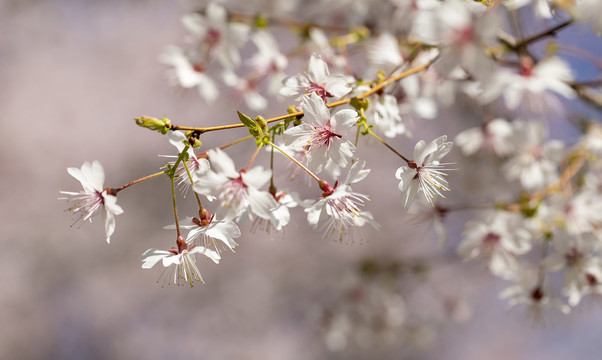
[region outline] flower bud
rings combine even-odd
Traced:
[[[358,110],[359,110],[363,109],[364,111],[368,109],[369,105],[369,100],[364,98],[360,99],[360,98],[355,97],[351,99],[350,104],[353,107]]]
[[[163,118],[159,119],[151,117],[143,116],[134,119],[137,125],[152,130],[160,132],[162,134],[166,134],[170,130],[171,126],[171,120],[167,118]]]
[[[260,127],[261,129],[264,133],[267,132],[267,123],[265,119],[261,116],[257,116],[255,119],[255,120]]]

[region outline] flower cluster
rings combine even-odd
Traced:
[[[202,281],[195,257],[202,254],[218,264],[225,250],[234,251],[248,221],[253,229],[281,232],[292,222],[292,211],[304,213],[308,224],[323,238],[343,240],[368,224],[378,231],[378,220],[368,208],[375,194],[397,199],[399,211],[386,216],[403,218],[403,209],[416,210],[418,201],[429,208],[421,220],[434,220],[439,238],[445,239],[445,222],[452,212],[464,211],[474,215],[465,225],[460,242],[452,243],[460,259],[483,262],[492,274],[512,283],[501,295],[512,305],[521,303],[539,309],[551,307],[567,313],[587,296],[602,293],[602,129],[596,120],[602,108],[599,79],[587,79],[566,60],[565,45],[552,35],[575,23],[587,22],[599,36],[602,29],[599,1],[526,0],[522,1],[396,0],[356,2],[340,1],[319,2],[319,6],[288,0],[256,13],[235,12],[215,3],[182,18],[189,35],[187,47],[169,46],[158,59],[169,67],[179,87],[197,88],[204,101],[211,102],[227,93],[244,102],[239,117],[241,123],[206,127],[179,126],[164,118],[139,117],[136,124],[165,134],[177,151],[162,171],[117,188],[104,188],[104,171],[98,162],[67,170],[82,184],[83,192],[60,192],[76,204],[70,208],[78,222],[90,220],[97,211],[104,216],[107,243],[115,230],[115,216],[124,212],[116,202],[118,192],[158,175],[171,178],[175,224],[165,227],[176,232],[176,245],[166,250],[148,249],[141,257],[145,269],[160,263],[168,270],[166,282],[178,284]],[[215,148],[198,150],[206,133],[245,126],[255,149],[239,163],[228,154],[237,141]],[[545,29],[527,36],[518,30],[516,11],[533,8],[533,19]],[[310,188],[281,180],[285,168],[274,161],[274,152],[282,155],[295,173],[304,172]],[[404,311],[393,295],[372,289],[369,301],[392,312]],[[246,116],[243,112],[263,110],[274,101],[287,102],[288,113],[270,118]],[[177,205],[192,189],[199,214],[180,219]],[[327,334],[329,346],[338,347],[351,332],[340,330],[338,335]],[[565,276],[561,290],[554,289],[548,278],[559,271]],[[596,115],[578,113],[581,100],[595,107]],[[378,166],[369,166],[370,150],[379,146]],[[437,131],[428,141],[412,138],[429,130]],[[531,46],[544,38],[551,42],[546,50]],[[554,135],[569,126],[575,136]],[[399,191],[385,188],[397,178]],[[288,67],[301,61],[302,74]],[[299,39],[281,30],[294,27]],[[584,50],[579,55],[590,61],[595,56]],[[398,238],[390,246],[404,246]],[[180,188],[180,196],[173,190],[176,183]],[[551,20],[558,23],[545,30]],[[403,154],[413,147],[411,157]]]

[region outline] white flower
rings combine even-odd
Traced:
[[[480,220],[472,220],[467,223],[463,232],[464,238],[458,247],[458,253],[462,258],[466,260],[481,256],[488,258],[490,271],[495,275],[507,279],[517,278],[520,269],[515,256],[524,254],[531,249],[531,234],[526,228],[519,215],[507,212],[497,212],[484,221]]]
[[[584,294],[591,292],[600,292],[599,280],[602,273],[601,260],[594,252],[599,248],[599,241],[590,233],[572,237],[564,231],[559,231],[554,234],[552,245],[555,251],[549,255],[542,261],[542,265],[549,271],[559,271],[564,269],[568,269],[564,279],[564,291],[569,298],[569,305],[576,306]]]
[[[75,223],[90,220],[96,211],[100,209],[105,223],[106,241],[110,244],[110,238],[115,229],[115,220],[114,216],[123,213],[123,209],[117,204],[116,194],[112,189],[103,187],[105,176],[103,167],[97,160],[92,163],[84,162],[81,169],[70,167],[67,172],[82,183],[83,191],[75,192],[60,191],[61,194],[70,195],[67,197],[58,199],[63,200],[72,201],[76,203],[74,206],[68,209],[77,217]]]
[[[365,202],[369,200],[368,196],[360,193],[353,192],[350,185],[364,179],[370,171],[369,169],[363,169],[366,161],[356,161],[350,168],[346,178],[342,184],[337,181],[333,189],[329,184],[320,185],[324,192],[322,198],[309,207],[305,209],[309,223],[314,229],[318,229],[318,224],[322,223],[320,230],[323,234],[323,238],[334,236],[338,236],[341,240],[346,233],[348,229],[355,226],[360,227],[369,222],[373,227],[378,228],[378,226],[369,212],[365,212],[361,210]]]
[[[254,76],[262,78],[269,76],[268,81],[268,90],[272,93],[277,93],[281,86],[282,81],[285,76],[284,71],[288,63],[286,56],[281,53],[277,43],[272,34],[266,31],[257,31],[252,37],[252,41],[258,47],[258,52],[248,60],[248,63],[254,71]]]
[[[499,69],[493,73],[492,81],[484,85],[484,92],[481,96],[485,104],[502,95],[507,108],[511,110],[523,110],[526,116],[533,116],[552,111],[561,112],[562,106],[553,92],[569,99],[575,98],[576,94],[569,84],[573,79],[571,68],[562,60],[556,57],[546,58],[535,64],[531,58],[523,57],[521,61],[520,74],[504,69]]]
[[[457,135],[454,142],[462,149],[462,153],[466,156],[472,155],[482,150],[494,153],[496,155],[502,157],[511,153],[514,148],[512,141],[514,133],[512,125],[508,121],[498,118],[486,122],[478,127],[467,129]]]
[[[368,109],[365,114],[367,119],[374,125],[376,132],[384,134],[385,137],[393,138],[400,134],[407,134],[408,130],[402,119],[396,97],[388,94],[385,94],[372,100]]]
[[[447,136],[444,135],[427,144],[424,140],[420,140],[415,146],[414,151],[414,158],[409,165],[398,168],[396,172],[396,178],[400,180],[399,187],[403,196],[403,206],[407,209],[415,199],[416,195],[419,191],[423,192],[426,200],[429,204],[434,205],[433,201],[436,195],[444,197],[440,191],[449,191],[448,184],[444,177],[448,175],[443,172],[451,170],[444,167],[451,164],[439,162],[444,156],[450,152],[453,146],[453,142],[446,142]]]
[[[217,58],[223,67],[227,69],[231,69],[237,67],[240,63],[240,59],[239,48],[246,42],[250,28],[245,24],[237,22],[229,22],[226,10],[218,4],[213,3],[209,3],[205,11],[205,16],[198,13],[193,13],[185,15],[182,20],[185,27],[200,40],[202,46],[207,48],[211,55]]]
[[[280,89],[280,94],[286,96],[299,96],[298,99],[304,95],[317,94],[325,103],[329,97],[343,97],[352,90],[344,76],[340,75],[330,75],[327,64],[321,59],[319,55],[313,54],[310,59],[308,73],[301,75],[289,77],[283,80],[284,87]]]
[[[425,44],[436,45],[438,42],[438,30],[440,22],[437,18],[437,9],[441,8],[442,2],[438,0],[391,0],[395,5],[395,10],[393,14],[394,26],[405,33],[409,33],[409,38],[414,38]]]
[[[206,219],[192,218],[187,218],[179,222],[180,229],[190,229],[186,239],[187,244],[201,246],[207,248],[213,248],[218,254],[221,250],[219,244],[221,243],[223,247],[227,248],[234,252],[234,248],[239,245],[233,239],[240,237],[241,233],[239,228],[233,221],[225,219],[223,220],[217,220],[214,215],[206,212]],[[165,229],[176,229],[175,224],[165,227]]]
[[[574,306],[578,305],[583,296],[590,294],[602,295],[602,259],[596,256],[588,258],[580,267],[579,272],[570,277],[571,281],[567,282],[565,278],[565,285],[563,291],[568,298],[569,305]]]
[[[219,93],[214,81],[204,72],[205,63],[199,62],[193,63],[190,58],[179,47],[173,46],[168,46],[158,59],[163,63],[173,66],[175,71],[176,78],[179,84],[185,88],[189,88],[198,87],[199,93],[204,100],[208,102],[211,102],[218,98]]]
[[[147,250],[141,255],[140,260],[143,261],[142,268],[147,269],[151,268],[161,260],[167,271],[171,266],[171,274],[167,273],[165,280],[168,284],[181,285],[188,282],[192,288],[195,280],[205,283],[196,264],[195,254],[203,254],[218,264],[220,260],[220,256],[216,251],[200,246],[190,245],[186,243],[182,237],[177,240],[178,245],[178,249],[174,248],[167,250],[159,250],[152,248]],[[166,274],[164,270],[159,280]]]
[[[567,232],[572,235],[577,235],[589,232],[593,232],[601,228],[602,224],[602,198],[599,193],[586,188],[573,196],[565,205],[562,213],[565,217],[564,221]]]
[[[355,150],[355,146],[349,141],[344,138],[348,131],[354,126],[357,121],[357,112],[350,109],[344,109],[337,112],[331,118],[329,110],[317,94],[313,93],[308,97],[304,97],[301,106],[304,113],[304,118],[305,122],[301,125],[290,128],[284,134],[297,137],[290,146],[294,148],[306,148],[306,158],[310,169],[318,173],[325,167],[330,158],[338,165],[342,167],[346,167],[351,159]]]
[[[333,67],[337,69],[343,69],[348,62],[348,58],[338,53],[333,48],[330,39],[323,30],[318,27],[311,27],[308,32],[309,38],[303,45],[305,53],[318,53],[323,61],[330,67]]]
[[[400,100],[399,101],[399,107],[401,115],[405,122],[411,122],[412,119],[433,119],[437,115],[438,109],[438,105],[431,97],[424,94],[421,77],[415,76],[402,79],[399,84],[403,92]]]
[[[444,74],[449,74],[459,66],[463,68],[474,77],[479,80],[487,80],[491,75],[494,63],[486,53],[483,45],[496,36],[498,20],[493,11],[483,12],[487,8],[481,4],[456,0],[448,0],[439,7],[437,12],[440,32],[440,40],[442,44],[440,58],[435,64],[436,68]]]
[[[508,299],[508,302],[511,307],[520,304],[527,305],[530,312],[533,317],[534,322],[540,321],[544,310],[548,308],[553,308],[560,311],[565,314],[570,313],[570,307],[565,304],[559,299],[555,298],[550,295],[550,291],[544,284],[540,284],[536,271],[524,271],[519,281],[519,283],[509,287],[502,291],[499,296],[503,299]]]
[[[513,141],[516,151],[508,160],[503,167],[506,177],[510,180],[520,180],[522,186],[529,190],[538,190],[554,182],[558,177],[558,164],[562,160],[564,153],[564,143],[558,140],[551,140],[543,143],[546,133],[545,125],[540,122],[527,122],[518,121],[514,122],[515,134]]]
[[[289,194],[285,192],[279,191],[273,196],[277,203],[275,208],[270,209],[270,219],[265,219],[258,217],[254,222],[252,228],[254,230],[258,228],[264,230],[268,233],[273,229],[277,231],[282,231],[285,226],[290,222],[290,213],[289,208],[292,208],[304,202],[299,199],[296,193]]]
[[[381,34],[371,42],[368,44],[367,51],[367,55],[368,61],[379,69],[388,72],[396,69],[404,62],[398,45],[397,38],[388,32],[386,32]]]
[[[193,191],[206,196],[210,199],[217,197],[220,207],[217,211],[217,216],[222,219],[226,219],[239,216],[245,211],[249,211],[249,216],[253,214],[265,219],[271,219],[270,210],[279,206],[270,192],[258,190],[270,180],[271,170],[265,170],[260,166],[245,170],[237,171],[231,158],[220,148],[209,150],[208,154],[212,169],[203,173],[197,172],[193,186]]]
[[[244,100],[248,108],[252,110],[261,110],[266,108],[268,103],[266,99],[259,93],[255,81],[240,77],[231,71],[225,71],[222,75],[225,84],[233,88],[235,92],[235,95],[241,96]]]

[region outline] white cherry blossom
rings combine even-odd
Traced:
[[[482,256],[487,258],[490,271],[495,275],[507,279],[514,279],[519,277],[520,269],[516,256],[527,253],[531,248],[531,243],[532,237],[521,218],[518,214],[500,211],[490,215],[485,220],[471,220],[467,223],[463,232],[464,238],[458,247],[458,253],[462,258],[466,260]]]
[[[234,248],[238,245],[234,239],[240,237],[241,233],[239,228],[233,221],[225,219],[219,220],[212,214],[206,213],[206,219],[193,218],[189,217],[183,220],[180,220],[179,225],[181,229],[186,229],[190,230],[187,235],[186,240],[188,244],[200,246],[207,248],[212,248],[219,253],[224,247],[234,252]],[[176,224],[164,227],[166,229],[175,229]]]
[[[256,215],[264,219],[271,219],[271,214],[270,210],[276,208],[278,205],[274,198],[269,192],[260,190],[269,180],[271,176],[271,170],[265,170],[260,166],[245,170],[237,171],[231,158],[221,149],[217,148],[208,151],[211,170],[203,172],[197,172],[193,187],[194,191],[211,199],[217,198],[220,208],[215,212],[219,218],[226,219],[240,216],[243,212],[248,211],[250,216]]]
[[[427,202],[432,205],[436,195],[443,197],[442,192],[449,191],[448,184],[444,177],[448,175],[444,171],[452,170],[445,167],[452,163],[441,163],[441,159],[450,152],[453,146],[453,142],[447,142],[447,136],[443,135],[427,144],[424,140],[420,140],[415,146],[414,151],[414,160],[410,161],[410,164],[398,168],[395,175],[400,181],[399,185],[402,195],[402,201],[404,208],[408,208],[412,203],[419,192],[423,193]]]
[[[514,121],[515,135],[513,139],[513,143],[516,150],[503,167],[504,172],[509,180],[519,180],[522,186],[529,190],[538,190],[554,182],[558,177],[558,164],[563,159],[564,153],[564,143],[558,140],[551,140],[544,142],[546,135],[546,129],[544,123],[532,121],[530,122]]]
[[[151,268],[160,261],[166,269],[162,274],[158,282],[162,279],[168,283],[166,284],[182,285],[187,282],[193,288],[195,280],[205,283],[196,264],[196,254],[202,254],[209,258],[218,265],[221,258],[216,251],[200,246],[189,244],[181,237],[177,240],[178,248],[173,247],[169,250],[160,250],[152,248],[147,250],[141,255],[140,259],[143,263],[141,268],[146,269]]]
[[[186,55],[181,48],[174,46],[168,46],[165,50],[159,57],[159,61],[174,67],[175,77],[179,85],[185,88],[190,88],[197,87],[200,95],[206,101],[210,103],[217,99],[219,93],[214,80],[205,73],[205,69],[206,65],[202,61],[192,62],[190,57]]]
[[[99,210],[104,220],[106,237],[107,243],[110,243],[110,238],[115,229],[115,215],[123,214],[123,210],[117,203],[116,193],[111,188],[104,188],[104,182],[105,178],[104,169],[98,160],[91,163],[86,161],[80,169],[72,167],[68,168],[68,173],[79,181],[83,187],[83,191],[78,192],[60,191],[60,193],[69,196],[67,197],[58,199],[76,203],[69,210],[77,217],[74,224],[80,222],[84,222],[91,219],[94,214]]]
[[[456,136],[455,143],[462,149],[462,153],[466,156],[473,155],[481,151],[485,151],[503,157],[511,153],[514,149],[512,142],[512,138],[514,134],[512,125],[507,121],[501,118],[497,118],[490,121],[485,121],[481,126],[465,130]]]
[[[360,193],[353,192],[350,185],[364,179],[369,173],[370,169],[364,169],[365,161],[356,161],[350,168],[346,178],[342,183],[336,182],[333,188],[327,184],[321,188],[324,190],[323,197],[305,210],[309,224],[315,229],[319,229],[324,238],[335,236],[341,239],[345,236],[350,228],[355,226],[360,227],[368,223],[377,228],[379,227],[369,212],[362,211],[365,202],[369,200],[368,196]]]
[[[298,96],[297,99],[301,99],[305,95],[316,94],[325,102],[331,97],[339,98],[344,96],[350,92],[351,88],[348,83],[349,82],[343,75],[330,75],[328,65],[321,59],[319,55],[313,54],[310,59],[308,71],[306,74],[289,77],[283,80],[284,87],[280,89],[280,94],[286,96]]]
[[[288,63],[286,56],[282,54],[275,39],[271,33],[266,31],[258,31],[252,35],[252,40],[258,50],[247,62],[253,71],[252,76],[263,78],[268,78],[268,83],[267,87],[269,92],[273,94],[277,93],[281,87],[282,82],[285,76],[284,71]]]
[[[294,148],[306,148],[306,158],[309,168],[317,173],[322,171],[330,159],[343,168],[348,165],[355,151],[355,146],[345,138],[350,129],[352,129],[357,121],[357,112],[350,109],[343,109],[331,116],[329,110],[321,99],[315,92],[303,98],[301,106],[304,113],[304,123],[288,129],[284,134],[297,138],[289,145]]]
[[[226,9],[215,3],[209,3],[205,10],[205,14],[193,13],[185,15],[182,20],[183,24],[208,51],[214,57],[219,61],[224,68],[229,69],[237,67],[241,61],[239,51],[240,47],[246,42],[250,29],[248,25],[237,22],[229,22],[228,19]]]
[[[542,320],[543,312],[549,309],[554,309],[568,315],[570,311],[570,307],[561,300],[551,294],[551,290],[548,284],[541,284],[535,271],[531,269],[523,272],[518,280],[517,284],[511,286],[502,291],[498,296],[502,299],[507,299],[510,307],[521,305],[527,306],[529,313],[535,324]]]

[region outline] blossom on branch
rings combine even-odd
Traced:
[[[79,181],[83,187],[83,191],[77,192],[60,191],[61,194],[70,196],[58,199],[75,202],[75,205],[68,209],[77,217],[74,224],[78,222],[91,221],[91,217],[95,214],[97,210],[101,209],[101,213],[105,223],[106,241],[110,244],[110,238],[115,229],[115,220],[114,216],[123,213],[123,209],[117,204],[116,194],[112,189],[103,187],[105,176],[103,166],[97,161],[91,162],[85,162],[80,169],[72,167],[68,168],[68,173]]]
[[[306,74],[289,77],[283,80],[284,87],[280,89],[280,94],[286,96],[300,96],[296,99],[300,99],[304,95],[317,94],[326,103],[328,98],[337,97],[343,97],[351,91],[348,81],[343,75],[330,75],[328,65],[318,55],[313,54],[310,59],[308,72]]]
[[[209,3],[206,8],[204,16],[198,13],[189,14],[183,17],[182,21],[185,27],[191,32],[202,48],[206,49],[212,57],[216,58],[224,68],[231,69],[238,66],[241,61],[239,52],[239,48],[246,42],[250,29],[248,25],[242,23],[229,21],[226,9],[219,5],[214,3]]]
[[[424,140],[420,140],[415,146],[414,151],[414,160],[410,161],[408,165],[403,166],[397,169],[395,177],[400,180],[399,187],[403,197],[402,201],[404,208],[408,208],[412,203],[419,191],[423,193],[427,202],[434,206],[433,201],[437,195],[446,198],[441,192],[450,191],[447,180],[443,177],[448,176],[444,171],[454,170],[445,167],[453,163],[440,163],[441,159],[450,152],[453,146],[453,142],[447,142],[447,136],[443,135],[427,144]]]
[[[338,165],[343,168],[347,166],[355,151],[355,146],[349,141],[344,138],[348,131],[354,126],[357,121],[357,112],[350,109],[344,109],[337,112],[331,118],[329,110],[317,94],[313,93],[303,98],[301,107],[304,112],[304,123],[286,130],[284,134],[292,136],[297,138],[289,145],[293,148],[306,148],[306,159],[309,168],[317,173],[321,172],[331,158]]]
[[[209,214],[207,218],[203,219],[189,217],[179,222],[180,229],[188,229],[190,230],[186,238],[187,243],[193,245],[199,245],[206,248],[213,248],[218,254],[224,247],[234,252],[234,248],[238,245],[234,239],[240,237],[241,233],[239,227],[232,220],[217,220],[214,215]],[[166,229],[176,229],[175,224],[164,227]]]
[[[272,216],[270,210],[275,209],[278,205],[274,198],[269,192],[260,190],[269,180],[271,176],[271,170],[265,170],[260,166],[237,171],[231,158],[221,149],[217,148],[208,151],[211,170],[205,171],[199,171],[195,173],[195,182],[193,186],[193,190],[211,200],[217,198],[220,207],[216,213],[219,218],[228,219],[239,217],[247,210],[249,217],[255,215],[268,220]]]
[[[175,78],[180,86],[187,88],[197,87],[200,95],[206,102],[212,102],[217,99],[219,93],[214,80],[205,73],[206,64],[202,60],[195,61],[177,46],[168,46],[165,50],[159,57],[159,61],[166,64],[174,67],[175,74]]]
[[[205,283],[196,264],[196,254],[201,254],[206,256],[218,265],[221,258],[219,254],[215,251],[204,247],[187,243],[180,235],[177,241],[178,248],[173,247],[169,250],[160,250],[152,248],[147,250],[141,255],[140,259],[143,263],[142,268],[147,269],[151,268],[160,261],[166,269],[162,274],[158,282],[165,276],[165,280],[167,284],[182,285],[188,282],[192,288],[196,280]]]
[[[362,211],[361,207],[369,200],[369,196],[359,193],[353,192],[350,185],[364,179],[370,171],[369,169],[364,169],[365,161],[356,161],[350,168],[346,178],[342,183],[336,182],[333,188],[325,182],[321,187],[324,192],[321,199],[316,202],[305,210],[309,224],[315,229],[319,229],[322,233],[323,238],[334,236],[338,236],[340,240],[347,234],[347,230],[355,226],[360,227],[368,223],[378,229],[378,225],[374,220],[370,213]],[[318,228],[318,224],[323,224],[319,227]]]

